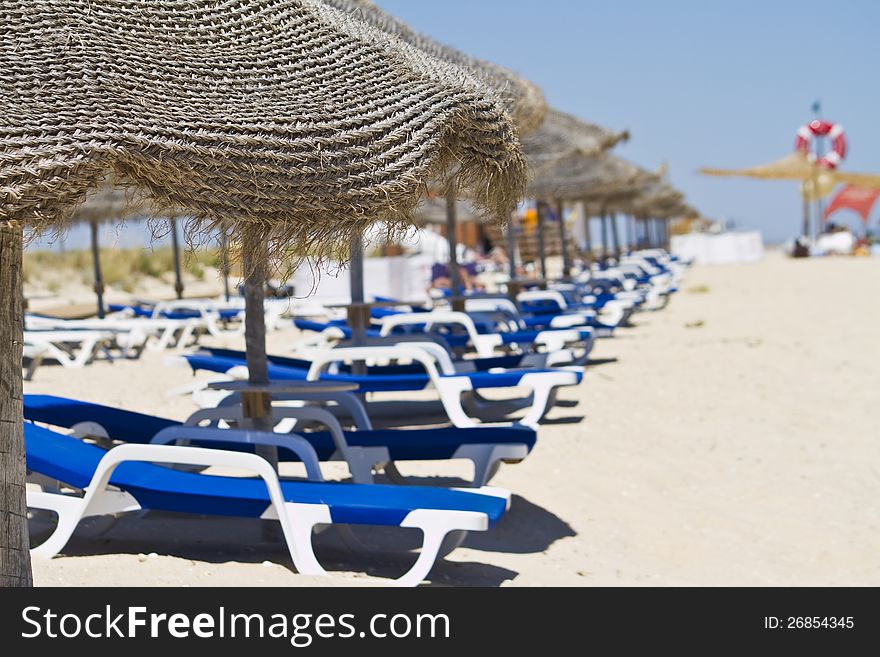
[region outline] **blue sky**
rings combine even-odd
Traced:
[[[746,166],[770,161],[791,152],[797,128],[812,118],[811,103],[821,98],[825,118],[844,124],[851,147],[843,170],[880,172],[880,86],[875,66],[879,58],[880,2],[873,0],[824,1],[758,0],[491,0],[376,0],[379,5],[424,33],[474,55],[510,67],[539,84],[553,107],[616,129],[629,128],[634,138],[616,152],[650,169],[668,162],[671,179],[707,217],[733,219],[738,227],[763,229],[766,240],[775,241],[795,236],[800,226],[801,202],[795,183],[709,178],[694,173],[699,166]],[[103,228],[105,242],[128,245],[148,243],[146,230]],[[87,245],[87,230],[76,227],[67,241],[74,248]],[[859,220],[843,211],[835,218],[856,227]],[[880,203],[870,219],[877,225]]]
[[[801,203],[796,183],[709,178],[694,173],[699,166],[746,166],[774,160],[792,151],[796,129],[811,119],[811,103],[821,98],[824,117],[844,125],[851,146],[843,170],[880,172],[880,88],[876,66],[879,59],[880,2],[869,0],[830,2],[778,0],[603,0],[376,0],[380,6],[426,34],[469,53],[512,68],[541,86],[551,106],[616,129],[629,128],[634,138],[616,152],[650,169],[668,162],[672,180],[706,216],[734,219],[738,227],[762,229],[769,241],[793,237],[800,227]],[[842,211],[835,218],[856,227],[858,220]],[[879,203],[870,220],[875,226],[880,215]]]

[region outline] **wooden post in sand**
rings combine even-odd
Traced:
[[[520,290],[518,281],[517,264],[517,240],[516,235],[517,223],[517,217],[515,212],[510,215],[506,233],[509,276],[509,281],[507,285],[507,295],[514,303]]]
[[[564,217],[564,202],[561,200],[557,200],[557,211],[559,222],[559,231],[562,259],[562,278],[566,280],[570,278],[571,272],[571,265],[568,250],[568,243],[566,227]]]
[[[446,195],[446,233],[449,252],[447,267],[451,284],[451,289],[452,309],[456,311],[464,311],[465,304],[462,298],[463,294],[461,274],[457,257],[457,223],[456,188],[454,183],[450,183]]]
[[[0,587],[31,587],[32,583],[25,490],[25,456],[23,434],[22,354],[23,336],[22,255],[23,244],[21,228],[17,222],[0,222],[0,288],[6,301],[0,304]]]
[[[249,383],[256,385],[268,385],[268,360],[266,350],[266,334],[264,304],[264,291],[267,275],[268,250],[266,242],[258,230],[246,230],[242,238],[242,262],[244,270],[245,322],[246,355]],[[272,431],[271,412],[271,395],[267,392],[242,392],[243,413],[256,430]],[[273,447],[274,457],[274,464],[277,464],[277,451]]]
[[[803,206],[802,229],[802,235],[805,239],[809,239],[810,235],[810,203],[806,195],[803,198]]]
[[[624,217],[625,223],[626,236],[627,244],[627,250],[630,252],[634,250],[634,232],[633,227],[634,219],[633,215],[627,215]]]
[[[546,287],[547,276],[546,255],[544,227],[544,203],[539,200],[536,203],[537,222],[536,220],[538,258],[539,262],[542,282],[541,287],[542,289]]]
[[[611,212],[609,215],[611,226],[611,232],[614,256],[619,259],[621,252],[620,238],[619,233],[617,217],[616,212]]]
[[[265,386],[269,384],[264,303],[265,284],[267,279],[268,251],[266,240],[258,229],[245,229],[242,238],[242,264],[244,272],[245,322],[246,355],[249,383],[256,386]],[[273,432],[271,394],[264,390],[241,391],[242,409],[243,415],[249,425],[257,431]],[[255,450],[256,454],[267,460],[277,472],[278,468],[278,451],[276,446],[256,445]],[[279,534],[277,524],[266,520],[262,525],[262,539],[271,542],[278,539]]]
[[[178,242],[177,222],[176,218],[169,218],[172,242],[173,258],[173,262],[175,278],[175,292],[178,299],[182,299],[184,288],[181,269],[179,241]]]
[[[609,253],[608,244],[607,214],[607,212],[603,207],[600,215],[601,227],[602,253],[602,260],[603,264],[607,261]]]
[[[586,261],[588,269],[592,263],[593,259],[593,249],[591,231],[591,226],[592,222],[587,203],[583,201],[582,202],[584,212],[583,219],[585,238]]]
[[[98,223],[95,221],[90,221],[91,248],[93,264],[94,278],[94,289],[97,301],[97,317],[103,319],[105,315],[103,299],[104,289],[104,285],[100,259],[98,231]]]

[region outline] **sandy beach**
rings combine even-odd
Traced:
[[[433,570],[432,582],[439,585],[880,585],[880,444],[876,439],[876,392],[880,387],[877,340],[880,258],[840,258],[793,260],[771,253],[758,264],[693,268],[667,310],[636,315],[635,326],[597,344],[584,384],[561,395],[578,405],[555,408],[541,429],[535,451],[521,464],[504,466],[492,483],[514,492],[511,510],[495,530],[474,535]],[[399,574],[413,555],[405,552],[410,537],[358,532],[358,539],[370,546],[388,546],[383,557],[349,546],[343,537],[327,532],[315,538],[319,556],[338,576],[327,581],[294,574],[283,544],[264,542],[257,522],[150,514],[87,527],[70,542],[63,557],[33,563],[37,585],[330,585],[366,581],[350,571],[363,570],[380,575]],[[182,419],[196,408],[188,397],[166,398],[165,391],[192,380],[187,370],[166,366],[164,354],[146,353],[139,361],[98,362],[79,372],[46,365],[25,388],[26,393],[54,393]],[[270,352],[278,353],[297,338],[293,328],[270,335]],[[466,472],[457,466],[420,464],[408,470],[417,474]],[[341,476],[343,468],[327,468],[328,476]]]

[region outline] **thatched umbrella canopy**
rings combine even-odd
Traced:
[[[523,139],[523,145],[533,182],[532,192],[539,192],[560,163],[572,158],[594,157],[608,151],[619,143],[630,139],[627,131],[615,132],[551,108],[539,130]],[[570,268],[565,223],[561,220],[565,198],[555,195],[532,193],[539,200],[537,209],[538,253],[543,277],[546,277],[546,262],[544,232],[544,222],[545,206],[540,201],[556,201],[556,210],[560,217],[559,227],[563,259],[563,276],[568,277]],[[516,263],[510,259],[511,278],[515,276]]]
[[[94,288],[97,300],[97,316],[103,319],[105,311],[103,300],[104,286],[100,258],[100,249],[98,233],[98,225],[102,223],[118,222],[131,218],[158,218],[144,198],[131,188],[114,187],[109,181],[105,181],[95,190],[89,193],[83,202],[77,206],[70,218],[70,223],[88,223],[90,230],[90,246],[92,254],[94,277]],[[174,260],[175,288],[178,298],[182,297],[183,287],[176,213],[167,211],[162,218],[168,225],[168,231],[171,235]]]
[[[554,109],[550,109],[538,130],[523,138],[523,148],[530,169],[538,178],[542,168],[570,155],[577,154],[585,156],[594,156],[609,150],[618,144],[629,139],[628,131],[615,132],[599,125],[587,122]]]
[[[352,14],[374,27],[401,40],[433,58],[456,65],[476,76],[501,98],[522,136],[535,130],[545,118],[547,107],[543,94],[538,86],[504,67],[479,59],[440,43],[414,30],[405,23],[385,12],[368,0],[321,0],[326,4]]]
[[[608,192],[607,184],[640,181],[638,168],[611,156],[606,159],[596,158],[630,137],[627,131],[616,132],[550,108],[539,129],[522,139],[531,178],[529,195],[539,199],[556,201],[556,211],[561,215],[563,201],[582,198],[586,189],[593,195]],[[446,201],[438,198],[425,198],[417,209],[417,218],[424,223],[441,223],[448,218]],[[457,219],[467,221],[479,219],[479,215],[469,203],[460,200],[454,205]],[[545,262],[543,239],[545,204],[540,202],[538,209],[539,260]],[[565,223],[561,221],[559,226],[562,245],[564,273],[569,269]],[[513,234],[515,227],[511,223],[508,248],[512,252],[515,241]],[[509,254],[512,279],[516,277],[516,264],[513,254]],[[575,191],[574,196],[568,196],[563,186],[571,186]],[[558,179],[562,175],[583,177],[578,180]]]
[[[565,201],[581,201],[585,203],[585,221],[589,223],[589,217],[597,215],[601,218],[603,253],[609,253],[606,221],[610,219],[611,231],[615,251],[620,251],[620,241],[615,217],[608,215],[612,203],[620,203],[634,196],[644,183],[656,176],[617,156],[607,153],[589,156],[574,151],[545,167],[530,180],[528,194],[538,198],[556,199],[560,213]]]
[[[98,4],[67,0],[18,1],[4,11],[4,70],[16,72],[4,80],[2,179],[6,200],[1,217],[41,228],[62,223],[108,172],[144,191],[154,206],[178,208],[196,220],[191,228],[225,226],[233,234],[255,232],[279,251],[293,245],[326,255],[377,218],[407,222],[427,180],[444,177],[454,163],[461,187],[472,189],[477,207],[503,216],[521,194],[524,165],[512,120],[481,80],[462,68],[433,58],[350,15],[313,0],[243,0],[235,13],[208,0],[158,1],[110,0]]]
[[[395,37],[428,57],[445,62],[469,72],[501,100],[513,119],[521,136],[534,131],[544,119],[547,109],[543,94],[536,85],[505,68],[479,59],[440,43],[429,37],[416,31],[398,19],[386,13],[368,0],[322,0],[326,4],[357,17],[386,34]],[[469,190],[445,186],[447,235],[450,241],[450,273],[454,284],[458,284],[460,278],[457,264],[455,260],[456,200],[459,194],[467,196]],[[364,300],[363,277],[363,243],[356,238],[352,243],[351,294],[353,304],[362,304]],[[356,314],[350,315],[357,325],[355,332],[357,341],[364,313]]]
[[[348,242],[377,220],[406,226],[428,180],[448,179],[469,192],[480,210],[505,219],[525,187],[525,166],[514,123],[500,99],[477,77],[460,66],[441,61],[354,16],[316,0],[240,0],[232,6],[208,0],[103,0],[10,0],[1,14],[0,64],[4,72],[0,97],[0,188],[5,198],[0,210],[0,283],[20,297],[20,224],[40,230],[64,225],[87,194],[110,172],[118,183],[138,188],[154,207],[179,209],[188,217],[188,234],[219,230],[241,241],[245,278],[248,367],[252,385],[267,383],[262,292],[270,256],[295,253],[346,258]],[[21,454],[21,304],[12,304],[0,316],[0,379],[7,382],[0,397],[0,453]],[[15,504],[10,517],[23,518],[23,460],[14,460],[15,471],[4,473],[1,498]],[[1,549],[0,562],[27,561],[26,522],[9,527],[15,535]],[[269,425],[269,397],[260,391],[249,398],[245,409],[258,427]],[[15,581],[27,581],[24,569],[7,575]]]

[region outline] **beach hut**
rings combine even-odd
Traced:
[[[206,0],[116,0],[87,4],[71,0],[21,0],[7,3],[0,18],[4,37],[0,50],[2,64],[0,182],[5,198],[0,210],[0,282],[9,302],[0,305],[0,453],[3,457],[0,497],[7,533],[0,547],[0,584],[27,585],[30,580],[24,489],[21,362],[22,318],[21,287],[22,225],[37,231],[63,226],[92,190],[111,173],[115,184],[138,188],[154,207],[179,209],[187,215],[189,235],[219,231],[240,244],[245,279],[247,359],[251,389],[246,393],[245,412],[257,428],[268,424],[269,403],[262,290],[271,264],[289,256],[346,259],[350,241],[379,219],[398,227],[408,225],[428,181],[453,180],[485,213],[505,219],[525,190],[525,164],[514,123],[500,98],[470,71],[422,52],[349,13],[322,2],[241,0],[231,7]]]

